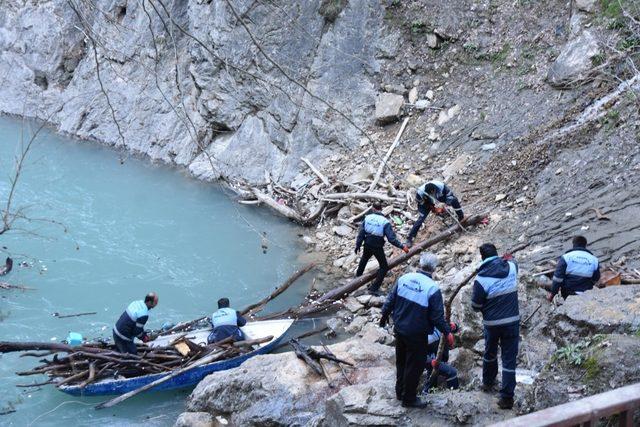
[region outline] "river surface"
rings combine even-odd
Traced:
[[[237,205],[217,185],[198,182],[171,168],[151,164],[148,159],[125,157],[122,164],[118,152],[95,143],[68,139],[45,129],[38,135],[17,186],[14,208],[25,208],[25,215],[36,220],[16,222],[12,231],[0,236],[0,257],[13,256],[15,263],[14,270],[0,280],[35,288],[27,291],[0,289],[0,340],[39,341],[62,341],[72,330],[90,338],[111,337],[111,328],[128,303],[152,291],[159,293],[159,305],[150,312],[149,329],[159,328],[163,323],[193,319],[212,312],[218,299],[225,296],[231,299],[232,306],[239,309],[266,296],[298,267],[298,229],[263,209]],[[144,394],[113,408],[97,411],[92,406],[105,398],[79,398],[65,395],[52,387],[16,388],[15,384],[27,384],[47,380],[44,376],[17,377],[13,372],[32,368],[38,360],[8,354],[0,356],[0,414],[0,425],[171,425],[184,407],[184,400],[190,390]],[[14,162],[22,138],[26,142],[37,126],[0,116],[0,209],[4,209]],[[303,280],[270,306],[271,311],[299,302],[308,290],[308,282]],[[58,319],[53,313],[64,315],[96,311],[94,315]],[[266,254],[263,247],[262,232],[266,232]]]

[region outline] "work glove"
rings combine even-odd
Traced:
[[[402,249],[404,253],[408,253],[409,251],[409,247],[405,244],[402,248]]]
[[[141,338],[141,341],[144,343],[146,343],[150,341],[150,337],[145,333]]]
[[[437,215],[443,215],[445,212],[445,208],[441,207],[433,207],[432,210],[433,213]]]
[[[449,349],[453,349],[455,344],[455,340],[453,334],[451,333],[449,333],[446,338],[447,338],[447,343],[449,347]]]
[[[450,322],[450,325],[451,333],[455,333],[458,332],[458,325],[454,322]]]
[[[513,255],[510,253],[505,253],[502,255],[502,259],[506,261],[510,261],[514,259]]]
[[[379,322],[379,326],[383,328],[387,325],[388,321],[388,316],[382,316]]]
[[[432,368],[435,369],[437,369],[439,365],[437,358],[433,358],[430,363]]]
[[[553,302],[555,295],[549,292],[547,295],[547,299],[549,302]]]

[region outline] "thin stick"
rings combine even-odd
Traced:
[[[537,312],[541,307],[542,305],[541,301],[536,308],[521,324],[521,326],[525,326],[528,322]]]
[[[89,315],[94,315],[98,313],[96,312],[86,312],[82,313],[73,314],[65,315],[59,315],[58,313],[54,313],[54,317],[61,318],[68,318],[84,316]]]
[[[369,185],[368,191],[374,190],[377,185],[386,166],[393,152],[397,146],[409,120],[409,117],[404,119],[404,120],[392,144],[388,150],[378,169],[374,179],[370,186]]]
[[[307,158],[303,157],[301,157],[301,159],[318,177],[327,187],[330,186],[330,182],[327,177],[318,170]]]

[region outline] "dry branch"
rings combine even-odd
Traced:
[[[404,120],[391,146],[387,152],[378,169],[374,179],[370,186],[369,185],[368,191],[374,190],[378,183],[380,179],[384,169],[386,167],[389,160],[394,151],[397,146],[409,120],[409,117],[404,119]]]
[[[301,159],[318,177],[327,187],[330,186],[330,182],[327,177],[318,170],[309,160],[304,157],[301,157]]]

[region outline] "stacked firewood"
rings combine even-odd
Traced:
[[[42,384],[54,384],[58,387],[65,385],[77,385],[84,387],[94,382],[110,378],[117,379],[137,377],[150,374],[170,373],[191,365],[203,358],[215,355],[215,361],[231,358],[252,351],[254,345],[271,340],[273,336],[260,339],[233,342],[229,339],[205,346],[196,344],[183,335],[164,347],[153,347],[145,345],[138,345],[138,355],[119,353],[112,344],[98,343],[88,343],[78,346],[72,346],[60,343],[32,342],[0,342],[0,353],[17,352],[24,352],[20,357],[44,357],[38,366],[28,371],[18,372],[19,376],[47,375],[50,379]]]

